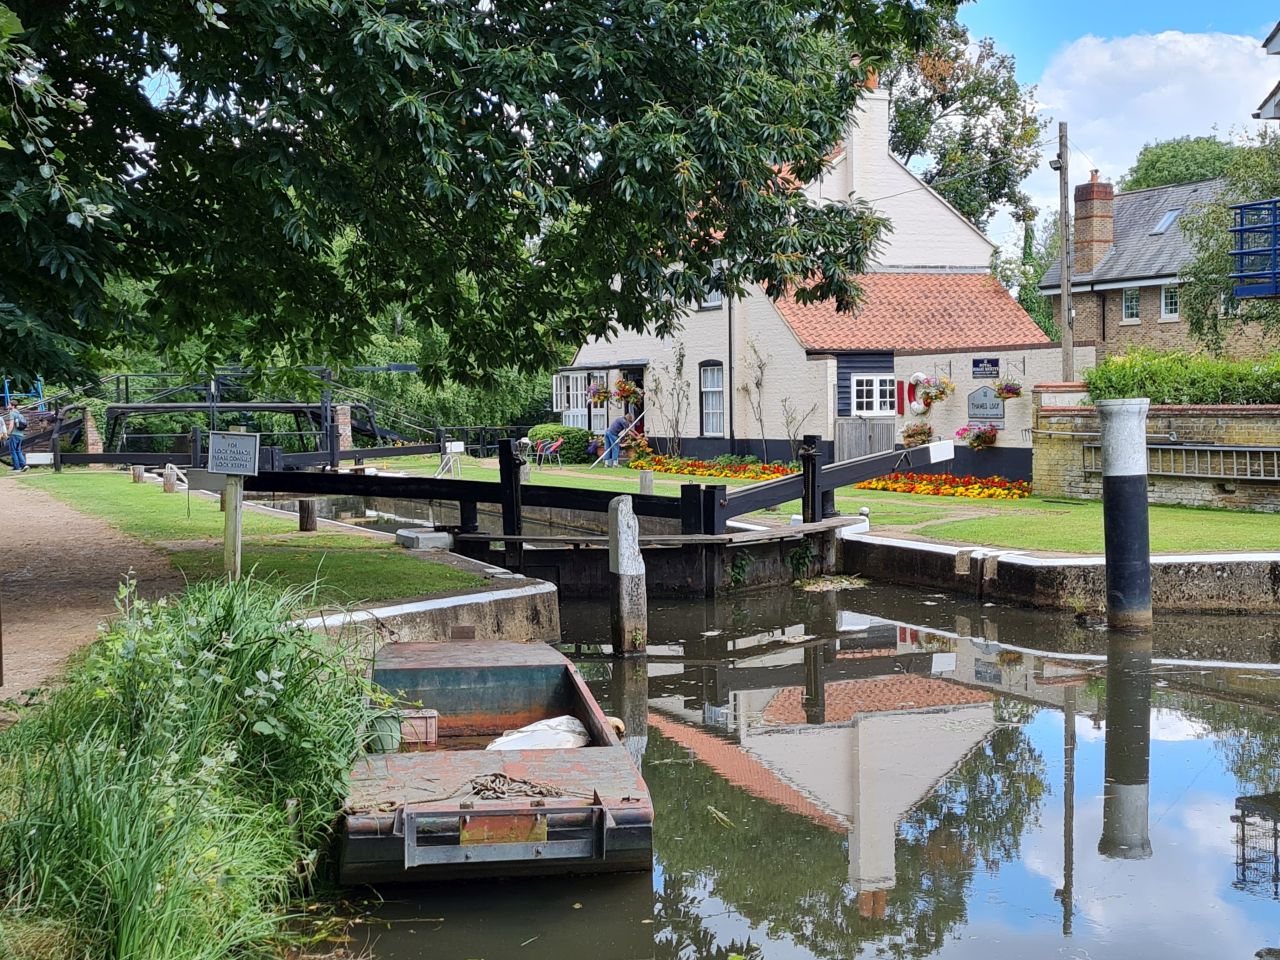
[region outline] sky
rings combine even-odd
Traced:
[[[1280,18],[1280,4],[1267,0],[1086,0],[1055,4],[1026,0],[976,0],[961,7],[961,18],[975,37],[992,36],[998,47],[1016,57],[1019,80],[1036,86],[1042,117],[1049,121],[1045,137],[1056,137],[1058,120],[1069,123],[1071,182],[1082,183],[1096,167],[1103,179],[1115,180],[1126,172],[1145,143],[1182,135],[1231,134],[1257,126],[1250,115],[1280,78],[1280,56],[1267,57],[1260,44]],[[1041,168],[1028,179],[1026,188],[1039,208],[1057,207],[1057,176],[1047,165],[1057,146],[1046,149]],[[1020,232],[1007,215],[1000,214],[988,226],[988,235],[1001,246],[1015,247]]]

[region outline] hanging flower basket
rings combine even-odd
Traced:
[[[597,382],[592,382],[587,389],[587,397],[590,404],[598,406],[604,405],[608,400],[611,393],[605,384]]]
[[[640,388],[633,382],[620,378],[615,384],[613,395],[614,400],[625,405],[638,405],[642,398],[643,394]]]
[[[965,442],[971,449],[978,450],[995,445],[998,433],[995,424],[970,423],[956,430],[955,439]]]
[[[1007,379],[1001,378],[994,383],[993,388],[999,398],[1006,400],[1022,397],[1023,387],[1019,381],[1011,379]]]
[[[934,438],[934,432],[932,426],[924,421],[917,421],[902,427],[902,440],[904,448],[910,448],[930,443]]]
[[[908,382],[908,398],[911,412],[918,415],[925,415],[934,404],[943,400],[954,392],[955,384],[945,376],[928,376],[918,372],[911,376]]]

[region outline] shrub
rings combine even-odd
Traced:
[[[528,436],[530,440],[536,442],[540,440],[554,441],[563,438],[564,442],[559,452],[564,463],[589,463],[596,459],[588,454],[587,446],[594,437],[589,430],[552,423],[550,424],[540,424],[530,429]]]
[[[1280,404],[1280,355],[1257,361],[1232,361],[1183,352],[1160,352],[1149,349],[1138,349],[1122,355],[1110,357],[1084,375],[1091,401],[1146,397],[1154,404]]]

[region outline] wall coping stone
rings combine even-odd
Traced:
[[[1221,416],[1272,418],[1280,417],[1280,405],[1154,405],[1150,407],[1149,417],[1160,415],[1208,416],[1223,417]],[[1096,407],[1086,406],[1041,406],[1040,411],[1041,416],[1061,416],[1070,415],[1096,417]]]
[[[893,351],[895,356],[913,356],[963,354],[979,355],[990,352],[1037,350],[1052,349],[1061,350],[1061,343],[1046,340],[1029,343],[933,348],[925,348]],[[1074,344],[1075,349],[1097,346],[1093,340],[1082,340]]]

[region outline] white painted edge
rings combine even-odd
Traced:
[[[1032,567],[1089,567],[1105,565],[1105,556],[1050,557],[1029,554],[1024,551],[980,546],[969,547],[851,533],[843,538],[870,544],[886,545],[954,556],[969,550],[975,560],[995,556],[1000,562]],[[1280,562],[1280,552],[1243,552],[1237,553],[1154,555],[1150,559],[1153,565],[1257,563],[1264,562]]]
[[[446,609],[478,603],[486,603],[556,592],[556,585],[541,581],[536,583],[509,589],[429,599],[379,608],[349,611],[331,615],[321,615],[294,622],[290,626],[300,626],[306,629],[321,629],[331,626],[345,626],[377,619],[382,620],[435,610]]]

